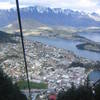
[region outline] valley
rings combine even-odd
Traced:
[[[33,82],[40,84],[42,83],[46,84],[46,89],[48,86],[48,89],[54,88],[58,89],[58,92],[63,86],[63,88],[67,88],[71,87],[72,82],[73,83],[77,86],[84,84],[88,76],[90,75],[90,80],[93,81],[95,80],[95,77],[93,77],[93,72],[95,75],[95,72],[99,73],[100,67],[100,33],[99,35],[100,30],[99,25],[100,25],[99,18],[99,14],[97,20],[95,15],[93,14],[88,14],[71,10],[67,9],[65,10],[57,9],[45,8],[42,12],[37,8],[39,7],[30,7],[28,8],[22,8],[21,11],[22,22],[24,37],[25,48],[27,61],[28,65],[29,77],[30,81]],[[5,11],[0,11],[1,17],[0,15],[0,20],[6,19],[6,21],[4,22],[0,22],[0,55],[0,67],[2,67],[5,73],[7,73],[13,80],[13,82],[19,82],[22,80],[26,80],[26,76],[25,72],[23,59],[21,42],[19,32],[17,17],[15,9],[13,9],[8,11],[4,10]],[[98,79],[100,78],[100,74],[97,74],[99,78]],[[7,16],[3,17],[3,16],[7,14]],[[57,20],[60,19],[62,20]]]
[[[59,48],[45,44],[42,43],[34,40],[35,41],[30,41],[30,40],[25,38],[25,42],[24,40],[25,46],[26,51],[27,59],[29,74],[29,78],[31,82],[43,83],[48,84],[48,88],[53,88],[51,87],[58,89],[58,92],[63,86],[63,88],[67,88],[71,87],[72,82],[73,84],[74,82],[77,87],[80,84],[84,84],[85,81],[88,75],[91,71],[92,70],[99,70],[99,68],[100,62],[94,61],[80,57],[76,55],[70,50]],[[14,82],[17,82],[21,80],[26,80],[26,76],[24,66],[22,51],[22,48],[20,42],[20,37],[17,35],[12,36],[13,35],[9,35],[8,37],[17,42],[12,42],[11,39],[8,43],[8,41],[2,42],[0,49],[1,48],[2,48],[0,51],[0,66],[3,68],[4,72],[8,74],[12,78]],[[8,34],[6,33],[2,33],[6,36]],[[5,36],[4,41],[6,38]],[[14,36],[15,36],[17,37],[15,38]]]

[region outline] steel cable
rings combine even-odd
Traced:
[[[21,40],[23,52],[24,61],[26,73],[27,79],[28,88],[29,92],[29,96],[30,100],[31,100],[31,91],[29,77],[28,70],[26,58],[25,46],[24,45],[24,40],[22,27],[21,18],[19,6],[19,2],[20,1],[16,0],[16,4],[17,10],[18,20],[20,31]]]

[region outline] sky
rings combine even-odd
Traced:
[[[100,0],[19,0],[20,6],[21,7],[33,6],[37,5],[42,6],[54,8],[58,8],[69,9],[81,11],[90,12],[95,12],[100,14]],[[16,7],[15,5],[15,1],[17,0],[0,0],[0,9],[8,9]]]

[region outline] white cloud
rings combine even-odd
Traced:
[[[95,13],[96,11],[96,13],[100,14],[100,9],[96,9]]]
[[[99,12],[100,7],[99,3],[100,5],[100,0],[19,0],[21,6],[32,6],[37,5],[49,7],[58,8],[66,8],[70,9],[79,10],[85,11],[92,12],[94,11]],[[10,2],[7,2],[8,0],[5,0],[5,3],[4,1],[3,3],[4,0],[1,0],[0,1],[0,8],[9,8],[14,7],[15,1],[16,0],[9,0]]]
[[[11,2],[0,2],[0,9],[9,9],[15,7],[15,5],[10,3]]]

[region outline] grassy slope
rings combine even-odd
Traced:
[[[48,85],[45,83],[40,83],[30,82],[30,85],[31,89],[47,89]],[[16,83],[19,88],[22,89],[27,89],[28,88],[27,83],[26,81],[20,81]]]

